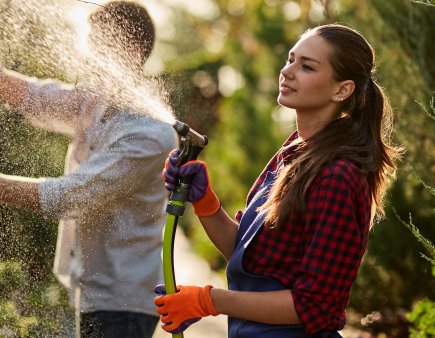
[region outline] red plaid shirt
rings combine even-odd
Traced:
[[[337,160],[326,165],[321,172],[314,180],[306,196],[306,213],[302,216],[293,216],[283,228],[274,229],[264,226],[260,229],[246,250],[243,260],[243,266],[248,273],[275,278],[285,289],[291,289],[295,307],[301,322],[308,333],[315,333],[324,329],[339,330],[344,327],[346,316],[345,308],[348,304],[352,284],[356,277],[366,247],[370,224],[371,202],[367,181],[352,162],[345,160]],[[248,204],[269,171],[274,171],[291,161],[295,151],[287,146],[297,136],[293,134],[271,160],[253,186],[247,198]]]

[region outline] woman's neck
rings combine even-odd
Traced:
[[[296,114],[296,123],[299,139],[306,140],[310,138],[318,132],[326,127],[333,119],[327,114],[323,115],[316,115],[300,114]]]

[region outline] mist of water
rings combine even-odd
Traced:
[[[12,0],[6,8],[0,10],[2,25],[0,32],[2,43],[0,47],[0,53],[4,60],[0,61],[7,66],[11,64],[15,67],[21,62],[34,64],[47,75],[61,73],[70,82],[76,83],[115,105],[119,107],[127,107],[135,111],[171,124],[175,121],[162,81],[157,77],[146,77],[141,73],[134,70],[134,62],[129,54],[115,56],[107,46],[119,43],[121,41],[101,41],[97,47],[98,54],[87,45],[87,35],[89,31],[86,14],[102,5],[96,3],[68,0],[57,1],[53,0]],[[71,17],[71,12],[75,13],[76,17]],[[80,7],[82,11],[75,11]]]
[[[173,125],[175,119],[167,98],[162,81],[156,77],[147,77],[131,70],[132,61],[127,54],[122,57],[122,61],[112,58],[103,58],[104,54],[111,55],[110,50],[104,51],[103,46],[107,45],[109,41],[101,41],[102,54],[96,55],[87,46],[86,34],[88,30],[85,12],[79,12],[78,22],[71,20],[68,15],[77,6],[84,6],[84,2],[69,0],[0,0],[0,64],[28,75],[36,74],[44,78],[56,77],[65,82],[76,83],[119,107],[127,107],[135,111]],[[48,223],[54,228],[47,230],[47,221],[43,221],[34,215],[25,214],[26,218],[17,210],[10,210],[0,204],[0,243],[0,281],[3,262],[20,261],[27,271],[39,266],[42,270],[29,275],[27,280],[17,281],[16,290],[10,290],[10,298],[17,308],[0,314],[0,322],[5,323],[9,321],[10,325],[0,325],[0,335],[14,336],[14,321],[8,319],[9,313],[17,313],[17,318],[30,327],[31,320],[36,321],[35,317],[18,316],[18,313],[28,313],[28,308],[35,305],[28,303],[27,298],[33,299],[35,292],[42,305],[38,321],[56,321],[63,324],[54,333],[52,328],[38,326],[38,332],[33,332],[31,337],[45,337],[54,336],[71,338],[74,331],[74,313],[68,308],[58,306],[58,299],[62,298],[56,293],[65,291],[53,286],[46,290],[38,289],[40,275],[52,268],[40,264],[47,261],[48,253],[44,252],[44,256],[35,255],[34,259],[30,259],[32,253],[43,247],[48,252],[52,252],[55,240],[52,236],[55,232],[55,223]],[[46,166],[53,170],[56,162],[53,158],[55,150],[50,147],[50,139],[46,133],[37,139],[26,129],[28,125],[16,120],[20,118],[17,114],[1,111],[0,116],[1,134],[0,170],[7,169],[15,174],[29,176],[41,174],[41,168]],[[51,160],[38,159],[38,152],[29,151],[21,141],[33,138],[35,146],[46,142]],[[87,3],[87,10],[96,9],[98,5]],[[63,153],[57,158],[61,162]],[[28,158],[29,152],[35,157]],[[15,130],[7,130],[8,126]]]

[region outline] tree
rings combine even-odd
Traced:
[[[408,322],[405,314],[413,305],[416,300],[426,297],[434,300],[435,284],[428,267],[420,261],[418,245],[410,232],[402,227],[391,207],[395,208],[397,213],[402,219],[406,219],[408,214],[413,214],[413,220],[419,227],[423,235],[431,240],[435,239],[435,232],[432,226],[434,196],[422,186],[414,171],[425,181],[430,182],[435,170],[434,135],[434,124],[428,124],[427,119],[422,113],[418,102],[425,101],[431,94],[435,85],[435,71],[431,61],[435,55],[431,37],[435,32],[432,22],[433,12],[428,7],[415,5],[407,1],[396,0],[389,2],[370,1],[374,16],[364,12],[372,23],[368,28],[373,28],[372,35],[382,42],[381,49],[377,48],[383,71],[379,76],[382,84],[386,87],[396,111],[398,127],[396,141],[406,146],[407,152],[399,172],[399,176],[390,194],[388,218],[375,227],[369,246],[368,253],[362,269],[362,276],[355,287],[351,304],[358,308],[360,312],[370,313],[370,307],[379,311],[378,320],[371,323],[367,322],[367,327],[371,327],[374,333],[385,332],[390,336],[407,337]],[[375,16],[379,16],[384,19],[380,22]],[[375,290],[370,295],[366,293],[371,289]]]
[[[413,309],[407,315],[408,320],[412,323],[410,330],[410,338],[429,338],[435,336],[435,301],[425,297],[414,304]],[[407,227],[425,249],[428,255],[421,253],[421,257],[427,260],[432,266],[432,274],[435,278],[435,245],[421,234],[418,228],[414,223],[412,219],[412,215],[410,213],[408,222],[404,221],[398,214],[397,216],[400,222]],[[435,113],[434,98],[432,98],[429,110],[422,105],[423,109],[432,120],[435,120]],[[415,173],[415,175],[421,184],[435,197],[435,188],[429,185],[425,182]],[[433,209],[434,213],[435,215],[435,209]]]

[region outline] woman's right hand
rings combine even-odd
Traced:
[[[195,213],[199,216],[213,216],[220,208],[220,203],[217,197],[211,187],[206,163],[198,160],[190,161],[180,167],[177,166],[177,162],[180,154],[180,149],[174,149],[169,155],[165,162],[165,168],[163,169],[162,176],[167,190],[172,191],[176,190],[179,178],[190,176],[192,176],[192,179],[187,200],[193,204]]]

